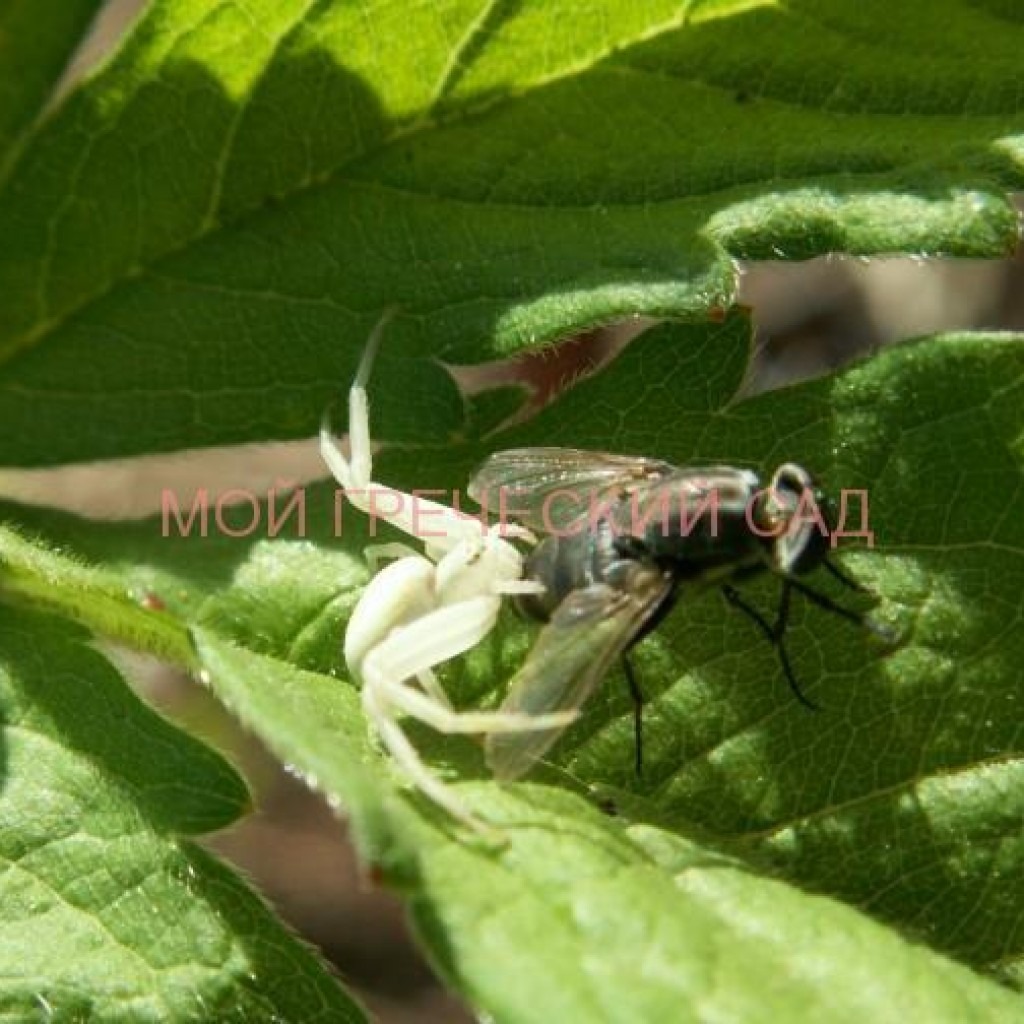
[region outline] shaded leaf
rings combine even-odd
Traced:
[[[219,756],[169,725],[142,704],[78,629],[45,617],[0,608],[0,693],[3,749],[0,848],[4,921],[0,928],[0,1009],[9,1019],[170,1020],[283,1020],[362,1021],[362,1015],[311,952],[292,937],[239,878],[194,844],[178,837],[225,826],[247,807],[247,795],[241,780]]]
[[[179,622],[155,609],[146,608],[148,590],[127,588],[119,574],[83,564],[65,555],[48,549],[42,543],[28,541],[7,525],[0,524],[0,597],[59,612],[101,634],[182,665],[191,665],[194,660],[190,640]]]
[[[0,5],[0,182],[18,156],[19,137],[40,115],[52,93],[56,82],[89,23],[102,4],[102,0],[35,0],[30,5],[18,0],[1,0]]]
[[[649,697],[646,775],[634,777],[629,697],[613,674],[530,782],[504,788],[486,778],[477,745],[410,728],[414,743],[509,840],[487,847],[406,791],[372,742],[339,653],[341,632],[367,574],[357,557],[365,529],[334,537],[333,516],[317,516],[309,538],[165,538],[156,523],[104,525],[8,507],[17,532],[0,535],[5,706],[10,906],[25,911],[8,949],[11,1011],[23,1016],[54,1003],[71,1016],[146,1012],[155,998],[176,1016],[329,1018],[358,1014],[310,956],[288,939],[234,877],[173,835],[219,824],[237,813],[237,782],[221,763],[145,713],[78,633],[10,605],[44,606],[130,644],[197,668],[242,721],[349,816],[364,858],[409,895],[419,930],[439,969],[480,1009],[504,1020],[763,1017],[765,1006],[788,1019],[1017,1020],[1020,999],[935,952],[1015,981],[1024,962],[1020,681],[1022,564],[1021,338],[955,335],[903,346],[827,379],[742,402],[749,338],[741,316],[718,327],[669,325],[648,333],[608,370],[493,444],[559,444],[758,468],[797,459],[835,490],[867,487],[877,550],[842,552],[843,565],[881,597],[874,614],[900,633],[892,651],[815,607],[799,606],[788,639],[796,673],[823,710],[814,716],[792,701],[775,657],[752,626],[694,587],[635,659]],[[487,448],[473,437],[512,408],[509,392],[467,406],[441,364],[503,357],[601,320],[639,311],[699,318],[734,295],[733,257],[795,259],[831,251],[999,256],[1017,243],[1017,220],[1005,190],[1022,186],[1021,16],[1003,0],[848,4],[835,0],[614,3],[351,5],[322,0],[155,0],[116,58],[44,119],[36,115],[88,7],[71,3],[38,40],[38,75],[0,96],[0,141],[12,138],[0,176],[0,463],[31,465],[312,434],[382,306],[402,306],[373,378],[374,434],[392,443],[376,473],[400,487],[461,488]],[[444,678],[459,702],[494,703],[532,640],[528,628],[507,623]],[[777,596],[767,581],[748,592],[767,612]],[[323,514],[333,498],[327,486],[309,494]],[[174,749],[171,773],[150,749]],[[27,526],[61,549],[25,540]],[[41,939],[23,948],[29,920]]]
[[[995,256],[1013,250],[1018,219],[1004,192],[1021,186],[1022,99],[1017,86],[1024,27],[1001,7],[951,0],[851,7],[842,0],[794,0],[788,4],[704,2],[494,4],[455,0],[399,10],[381,0],[359,4],[277,0],[157,0],[116,58],[35,131],[0,193],[0,359],[0,464],[35,465],[312,434],[329,397],[348,379],[370,326],[385,305],[404,308],[387,346],[397,352],[384,414],[393,437],[452,433],[462,420],[462,403],[434,359],[472,363],[545,342],[576,328],[634,312],[699,315],[734,295],[733,257],[797,259],[832,251]]]

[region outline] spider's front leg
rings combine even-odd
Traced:
[[[333,434],[327,413],[321,422],[319,440],[321,456],[351,503],[372,518],[386,522],[408,535],[420,539],[429,530],[427,546],[432,554],[445,554],[464,540],[481,541],[487,531],[474,517],[461,514],[454,509],[420,496],[408,494],[374,481],[372,477],[372,443],[369,425],[369,406],[366,387],[384,330],[393,315],[393,309],[384,313],[371,334],[349,392],[349,437],[350,455],[347,459]],[[516,527],[507,527],[505,536],[520,536]]]
[[[428,797],[459,820],[478,830],[487,831],[451,787],[429,770],[397,721],[400,715],[410,716],[445,734],[531,732],[565,728],[576,716],[576,710],[536,716],[498,712],[457,712],[428,691],[415,690],[408,682],[477,645],[492,630],[500,608],[501,597],[497,594],[484,594],[439,607],[432,612],[389,631],[381,643],[367,651],[357,670],[363,681],[362,698],[364,709],[385,746],[409,780]]]

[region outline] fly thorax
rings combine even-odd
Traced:
[[[547,621],[562,602],[573,591],[585,588],[600,578],[605,564],[615,556],[609,549],[607,528],[599,523],[592,529],[582,520],[579,529],[565,530],[559,534],[547,537],[527,555],[523,573],[525,579],[541,582],[545,589],[543,594],[518,596],[514,604],[524,616],[540,621]]]

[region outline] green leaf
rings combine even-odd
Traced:
[[[456,832],[434,811],[418,822],[399,802],[378,756],[368,748],[356,696],[333,678],[299,672],[206,636],[198,644],[215,692],[317,788],[342,804],[365,860],[409,893],[415,922],[439,969],[460,992],[499,1021],[705,1019],[727,1012],[739,1020],[761,1019],[766,1012],[794,1021],[883,1019],[897,1002],[918,1019],[940,1022],[1017,1020],[1021,1004],[1016,997],[961,967],[909,943],[849,908],[749,873],[739,864],[649,826],[619,827],[576,796],[525,784],[502,794],[493,783],[473,785],[469,795],[508,836],[508,846],[493,847]]]
[[[741,865],[653,828],[636,826],[623,831],[575,796],[530,785],[517,786],[515,794],[495,792],[490,783],[469,788],[469,794],[505,831],[510,843],[499,849],[455,833],[435,812],[428,815],[447,832],[425,827],[395,805],[394,794],[369,753],[351,690],[328,678],[298,674],[208,638],[200,645],[217,692],[240,711],[248,724],[277,743],[278,753],[312,775],[311,784],[342,800],[365,858],[410,893],[415,923],[442,973],[475,1004],[501,1021],[573,1020],[702,1019],[728,1008],[739,1019],[758,1019],[767,1007],[790,1020],[855,1020],[881,1016],[896,1001],[928,1021],[1014,1021],[1021,1011],[1017,998],[950,962],[911,945],[848,908],[745,872]],[[373,788],[399,831],[388,836],[380,830],[387,816],[369,797]]]
[[[158,522],[102,525],[8,506],[0,544],[5,780],[8,905],[24,912],[0,948],[15,1017],[58,1006],[62,1015],[335,1019],[358,1012],[228,872],[176,836],[225,823],[238,812],[237,782],[219,761],[146,713],[79,633],[38,617],[38,606],[195,669],[252,730],[350,817],[362,856],[405,893],[436,966],[482,1012],[503,1020],[735,1018],[844,1019],[1018,1020],[1020,999],[941,954],[1017,985],[1024,976],[1021,730],[1022,338],[952,335],[898,348],[826,380],[742,402],[749,342],[746,322],[658,328],[528,426],[476,441],[513,407],[510,391],[465,403],[442,364],[501,358],[602,320],[642,311],[699,320],[734,297],[734,257],[802,258],[829,251],[999,256],[1017,244],[1017,219],[1005,192],[1022,187],[1021,14],[1005,0],[650,2],[386,5],[382,0],[154,0],[116,57],[44,117],[39,114],[89,5],[0,5],[0,67],[32,66],[0,98],[0,464],[26,466],[312,434],[323,409],[345,384],[380,309],[401,305],[373,378],[374,435],[390,443],[377,477],[402,487],[464,487],[473,464],[495,445],[558,444],[757,467],[799,460],[834,489],[867,488],[878,549],[842,552],[843,565],[882,599],[874,614],[900,634],[891,651],[818,608],[799,605],[787,638],[796,673],[821,712],[797,706],[757,629],[691,584],[675,614],[636,653],[648,700],[646,776],[634,777],[629,697],[615,672],[529,782],[503,788],[487,778],[476,744],[408,729],[430,764],[509,837],[503,848],[472,840],[402,782],[373,742],[342,664],[339,639],[367,574],[358,557],[365,524],[334,537],[332,487],[310,491],[311,536],[168,538]],[[466,706],[494,704],[531,643],[530,628],[508,621],[444,678]],[[748,592],[768,613],[777,597],[768,580]]]
[[[189,627],[202,624],[259,652],[271,654],[301,666],[329,671],[341,668],[338,637],[369,574],[360,550],[369,541],[365,522],[348,510],[342,518],[342,538],[334,538],[334,485],[304,490],[307,531],[287,517],[280,537],[266,538],[271,506],[279,513],[289,498],[264,501],[249,536],[225,533],[218,524],[232,522],[231,507],[209,512],[203,536],[199,511],[191,528],[181,532],[172,515],[166,523],[162,516],[136,522],[85,521],[54,510],[0,505],[0,598],[58,611],[107,636],[190,669],[198,667]],[[4,521],[28,523],[35,534],[58,539],[58,548],[27,540]],[[240,520],[251,521],[251,507],[245,502]]]
[[[717,332],[665,328],[651,332],[608,372],[577,387],[557,406],[501,444],[547,443],[651,454],[677,463],[717,461],[755,467],[763,473],[790,459],[812,468],[831,490],[865,488],[877,549],[841,551],[844,566],[882,599],[876,616],[896,629],[901,639],[890,651],[844,621],[805,604],[795,610],[787,641],[796,674],[821,711],[811,714],[792,699],[774,654],[752,623],[730,611],[717,594],[681,601],[668,623],[638,650],[635,665],[648,697],[647,759],[642,783],[633,777],[630,704],[624,683],[613,677],[555,758],[575,775],[644,797],[660,822],[686,822],[716,837],[718,843],[813,890],[838,896],[977,966],[997,970],[1024,957],[1020,896],[1024,889],[1024,845],[1018,825],[1024,804],[1020,693],[1021,634],[1014,626],[1024,591],[1024,338],[1007,335],[951,335],[896,347],[833,377],[736,402],[747,339],[738,319]],[[778,588],[770,581],[749,590],[752,601],[771,614]],[[813,583],[845,605],[850,596],[826,577]]]
[[[407,358],[390,373],[389,435],[452,434],[462,422],[462,403],[434,359],[467,363],[505,355],[601,320],[638,312],[699,316],[734,294],[733,257],[798,259],[829,251],[995,256],[1013,250],[1018,222],[1005,190],[1022,187],[1024,116],[1018,82],[1024,27],[1007,4],[938,0],[849,5],[845,0],[793,0],[785,5],[731,0],[519,4],[451,0],[413,7],[288,0],[155,0],[120,54],[33,131],[0,189],[0,394],[0,464],[26,466],[312,434],[324,406],[350,374],[369,327],[385,305],[404,308],[388,343]]]
[[[0,857],[4,865],[0,895],[5,910],[0,930],[0,1011],[7,1020],[231,1020],[360,1021],[365,1019],[313,954],[292,937],[238,877],[190,841],[179,837],[229,825],[248,804],[245,786],[226,762],[158,717],[139,701],[79,629],[42,616],[0,608],[0,688],[3,800],[0,804]]]
[[[423,873],[412,904],[417,926],[445,974],[478,1005],[503,1022],[558,1020],[626,1021],[647,1020],[701,1021],[714,1020],[860,1021],[896,1019],[894,1008],[914,1019],[945,1022],[1018,1020],[1021,1012],[1020,998],[923,948],[911,944],[857,912],[830,899],[809,895],[641,827],[617,830],[596,812],[551,791],[519,786],[516,797],[490,802],[500,808],[512,839],[504,854],[487,857],[463,844],[448,843],[423,855]]]
[[[103,0],[33,0],[32,4],[20,0],[0,0],[0,182],[17,158],[19,136],[35,121],[52,93],[55,82]]]
[[[106,636],[184,666],[194,664],[191,641],[181,624],[158,610],[146,607],[147,590],[130,590],[116,573],[81,564],[73,559],[25,539],[8,526],[0,524],[0,598],[59,612]]]
[[[843,900],[928,946],[1012,982],[1024,961],[1019,899],[1024,887],[1019,688],[1021,594],[1024,338],[1007,335],[950,335],[898,346],[828,378],[746,400],[739,398],[751,346],[747,318],[735,314],[720,326],[664,325],[640,337],[606,371],[577,385],[531,423],[493,438],[490,447],[551,444],[750,466],[766,475],[782,460],[812,467],[831,491],[867,487],[875,550],[844,544],[839,561],[882,599],[872,615],[900,633],[894,649],[818,609],[797,603],[787,644],[801,685],[823,709],[812,714],[793,700],[773,654],[754,627],[712,594],[685,588],[679,608],[633,655],[647,697],[645,778],[634,775],[631,708],[624,681],[614,672],[529,783],[502,787],[488,780],[477,745],[409,727],[415,745],[510,842],[504,849],[480,845],[420,798],[400,800],[395,769],[366,742],[366,724],[339,657],[344,623],[366,574],[356,556],[365,536],[348,509],[338,550],[330,488],[307,492],[308,538],[162,538],[160,523],[94,524],[56,513],[9,510],[56,541],[98,561],[114,561],[126,586],[205,595],[168,609],[194,628],[210,685],[243,721],[348,814],[363,856],[408,893],[421,934],[439,968],[475,1005],[505,1021],[592,1016],[596,990],[611,1019],[638,1019],[731,999],[755,1014],[761,997],[794,1021],[883,1015],[880,1007],[916,999],[922,1020],[1016,1019],[1021,1009],[1015,998],[811,891]],[[444,674],[449,691],[467,706],[496,701],[528,648],[532,632],[509,618],[487,642]],[[485,446],[438,444],[425,431],[419,447],[392,447],[375,462],[375,478],[400,487],[463,487]],[[777,596],[769,581],[748,591],[767,613]],[[371,382],[371,399],[390,385],[384,364]],[[826,578],[813,583],[841,602],[850,598]]]
[[[198,630],[196,646],[205,666],[203,677],[223,703],[252,731],[263,738],[282,762],[298,772],[311,789],[323,791],[334,809],[343,811],[356,824],[355,837],[365,860],[378,865],[400,865],[414,854],[408,834],[410,814],[393,783],[388,783],[386,762],[371,743],[355,689],[332,676],[302,671],[292,665],[224,641],[215,631]]]

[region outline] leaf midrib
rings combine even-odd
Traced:
[[[434,119],[429,109],[419,115],[406,118],[376,144],[361,150],[320,173],[299,181],[291,188],[268,193],[258,202],[243,209],[226,221],[217,217],[212,205],[224,186],[220,175],[214,179],[207,211],[198,231],[184,238],[179,245],[172,245],[153,255],[145,262],[126,265],[118,276],[69,305],[58,314],[7,340],[0,365],[22,351],[34,347],[84,310],[106,298],[120,286],[165,260],[172,259],[221,231],[234,230],[272,206],[332,183],[357,162],[377,157],[397,142],[437,129],[470,120],[521,98],[556,81],[571,77],[605,60],[610,54],[647,41],[684,24],[686,20],[685,13],[640,34],[627,44],[607,47],[587,60],[577,62],[547,76],[539,76],[520,88],[493,95],[476,104],[469,103],[455,110],[450,116]],[[237,117],[229,130],[225,146],[218,160],[218,166],[226,167],[231,159],[230,145],[255,90],[250,89],[239,106]],[[277,53],[282,42],[299,26],[298,22],[276,42],[273,54]],[[31,144],[35,133],[30,132],[25,135],[19,158]],[[269,60],[253,82],[254,88],[271,67]],[[9,167],[7,181],[15,174],[19,160]],[[435,104],[443,97],[437,95],[431,102]]]

